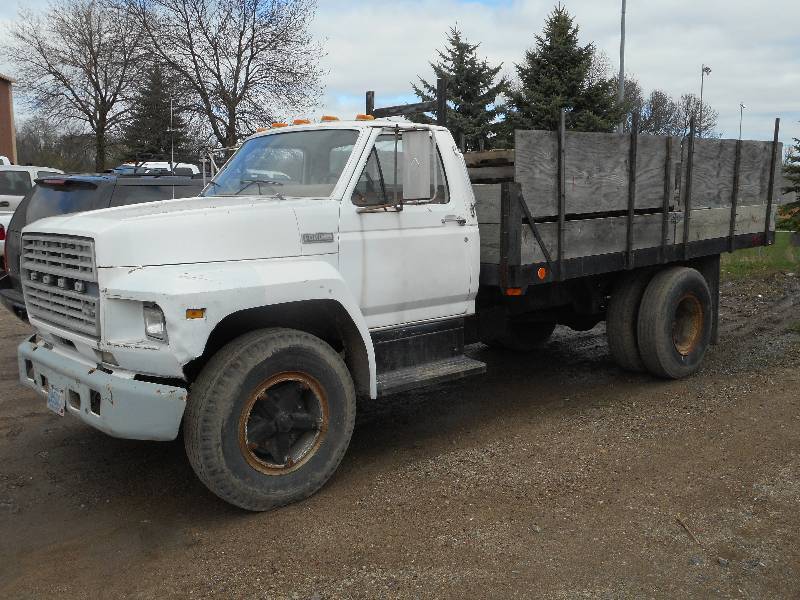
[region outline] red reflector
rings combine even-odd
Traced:
[[[0,225],[0,241],[5,241],[6,237],[6,233],[5,226],[4,227],[1,223]]]

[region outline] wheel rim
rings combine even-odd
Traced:
[[[673,341],[676,351],[683,356],[687,356],[697,348],[701,340],[704,323],[704,316],[701,303],[694,294],[686,294],[678,302],[673,323],[672,333]]]
[[[316,454],[328,430],[329,414],[327,397],[318,381],[306,373],[298,372],[282,372],[267,379],[257,386],[248,398],[241,412],[239,422],[239,444],[241,452],[250,466],[264,474],[273,475],[282,475],[298,469]]]

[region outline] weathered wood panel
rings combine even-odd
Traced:
[[[620,211],[627,209],[630,162],[630,136],[623,134],[567,132],[565,138],[566,214],[579,214]],[[522,185],[523,195],[536,218],[557,215],[557,136],[555,132],[517,130],[516,135],[515,179]],[[636,209],[647,209],[661,207],[663,200],[667,138],[663,136],[640,135],[637,142]],[[673,142],[672,165],[669,181],[674,181],[675,165],[680,161],[679,144]]]
[[[506,181],[514,181],[515,171],[513,164],[504,166],[495,166],[473,167],[468,168],[469,177],[471,182],[476,183]]]
[[[627,217],[609,217],[604,218],[569,221],[565,222],[564,241],[564,259],[625,251],[626,245]],[[634,220],[634,249],[639,249],[660,246],[662,215],[637,215]],[[499,263],[500,251],[500,224],[480,224],[481,244],[481,262]],[[544,256],[529,227],[523,224],[522,235],[522,264],[544,262]],[[555,257],[557,248],[557,222],[538,224],[540,234],[552,257]],[[675,227],[671,219],[668,230],[668,244],[674,243]]]
[[[564,259],[626,251],[627,217],[608,217],[567,221],[565,225],[565,238]],[[730,207],[693,209],[690,224],[689,242],[728,237],[730,221]],[[661,246],[662,214],[637,215],[634,220],[634,231],[633,249],[641,249]],[[766,206],[762,204],[737,207],[736,235],[764,232]],[[481,262],[499,263],[500,251],[500,224],[480,222],[481,244]],[[522,235],[522,264],[544,262],[544,256],[528,226],[523,224]],[[674,212],[669,215],[667,235],[667,244],[683,243],[683,212]],[[538,224],[540,234],[551,255],[555,257],[557,244],[557,223]],[[773,208],[772,224],[775,212]]]
[[[468,152],[464,153],[465,164],[469,167],[502,166],[509,165],[513,165],[515,161],[515,150],[491,150],[480,152]]]
[[[690,242],[702,240],[728,237],[730,224],[730,207],[693,209],[690,221],[689,238]],[[766,204],[745,206],[738,206],[736,218],[735,235],[755,233],[762,233],[765,229]],[[674,215],[678,234],[677,244],[683,242],[683,212]],[[770,224],[773,229],[777,207],[773,206]]]
[[[731,205],[734,177],[735,161],[737,140],[709,139],[696,139],[694,145],[691,207],[696,208],[717,208]],[[771,162],[772,142],[742,140],[739,172],[739,183],[738,204],[745,205],[766,204],[768,195],[769,174]],[[779,145],[778,152],[779,159],[776,167],[775,198],[780,198],[780,158],[783,145]],[[681,206],[685,205],[686,175],[684,171],[681,183]],[[683,144],[681,160],[682,166],[688,165],[688,144]]]

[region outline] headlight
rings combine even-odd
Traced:
[[[164,342],[168,341],[164,314],[158,305],[151,303],[144,303],[143,310],[145,333],[148,338]]]

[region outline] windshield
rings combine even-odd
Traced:
[[[358,135],[358,130],[329,129],[324,130],[297,131],[263,136],[247,141],[218,174],[202,195],[210,196],[260,195],[278,197],[327,197],[331,195],[351,154]]]

